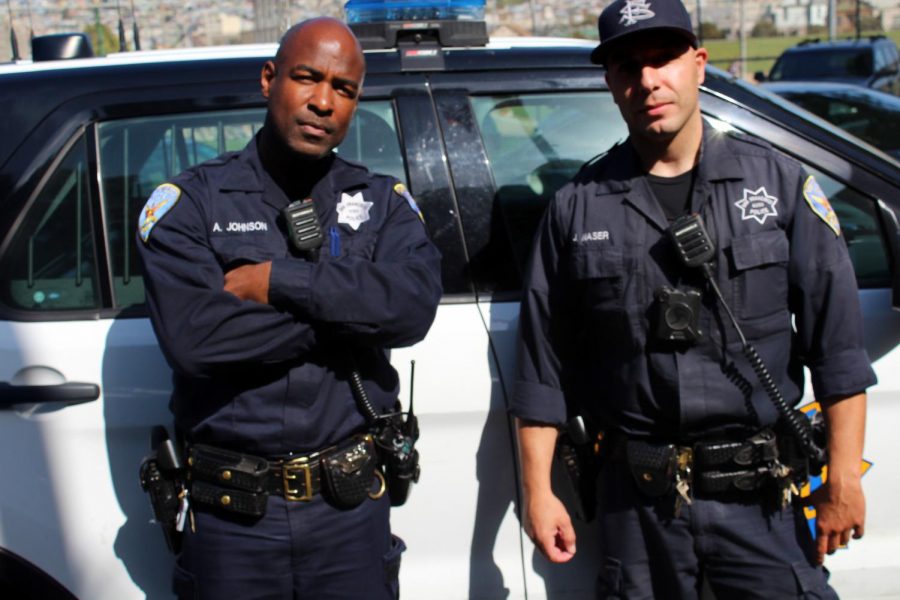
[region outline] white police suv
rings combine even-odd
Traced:
[[[173,51],[135,52],[102,57],[0,64],[0,429],[0,598],[95,599],[169,598],[170,557],[136,476],[153,425],[169,422],[170,373],[159,350],[145,310],[143,280],[133,245],[136,218],[148,195],[161,181],[196,163],[243,146],[261,126],[265,106],[257,85],[261,65],[276,49],[271,45]],[[595,576],[589,534],[580,537],[578,557],[570,564],[552,567],[536,553],[520,527],[515,443],[505,409],[512,379],[521,272],[537,221],[552,194],[586,161],[626,135],[600,68],[588,61],[593,43],[550,39],[485,40],[483,23],[468,18],[449,25],[430,11],[411,25],[388,20],[358,27],[368,62],[365,96],[339,153],[407,182],[443,255],[444,297],[432,330],[423,342],[392,354],[408,401],[410,361],[416,360],[414,396],[421,427],[422,478],[405,506],[394,511],[393,526],[409,545],[400,576],[405,599],[513,598],[590,598]],[[866,539],[828,558],[834,584],[845,598],[900,597],[894,577],[900,566],[900,522],[892,511],[900,494],[900,349],[900,318],[892,312],[892,295],[898,291],[898,213],[900,209],[900,163],[780,100],[710,68],[702,93],[702,110],[715,125],[759,135],[813,171],[838,212],[860,284],[870,354],[881,382],[871,392],[866,456],[875,464],[864,479],[869,505]],[[79,55],[71,37],[43,41]]]

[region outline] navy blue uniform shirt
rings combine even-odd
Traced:
[[[372,404],[380,411],[391,408],[399,390],[397,374],[389,363],[386,348],[410,345],[422,339],[431,325],[441,294],[439,253],[429,240],[414,204],[395,179],[369,173],[365,168],[333,156],[330,169],[311,191],[325,238],[316,263],[299,256],[290,245],[281,211],[290,201],[261,166],[255,138],[245,149],[192,168],[158,188],[143,211],[138,246],[143,261],[148,308],[161,347],[175,374],[171,405],[177,426],[190,440],[266,456],[321,449],[361,429],[365,422],[352,397],[342,366],[352,349]],[[224,291],[224,273],[237,265],[272,261],[268,304],[244,301]]]
[[[627,141],[584,169],[554,197],[539,228],[527,276],[521,312],[517,375],[510,412],[524,419],[559,425],[575,412],[592,416],[602,425],[636,436],[679,441],[742,432],[773,424],[779,416],[743,354],[740,339],[698,270],[682,266],[668,237],[666,216],[653,196],[632,146]],[[837,221],[817,183],[796,163],[760,141],[736,134],[718,132],[706,124],[690,209],[701,214],[716,245],[714,277],[749,341],[754,345],[789,404],[795,405],[804,393],[804,366],[808,367],[817,399],[860,392],[876,381],[863,345],[861,316],[854,273]],[[654,333],[654,292],[662,286],[701,289],[703,296],[699,322],[704,338],[687,349],[658,341]]]

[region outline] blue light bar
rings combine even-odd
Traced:
[[[426,21],[437,20],[460,21],[484,21],[485,0],[350,0],[344,5],[347,23],[371,23],[393,21]]]

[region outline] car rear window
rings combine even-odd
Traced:
[[[770,79],[774,81],[783,80],[810,80],[826,78],[861,77],[866,77],[872,74],[873,64],[871,48],[832,48],[824,49],[813,52],[789,52],[783,55],[776,63],[771,72]]]

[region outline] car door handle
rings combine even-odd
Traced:
[[[98,399],[100,395],[100,385],[90,383],[72,382],[53,385],[14,385],[4,382],[0,382],[0,409],[11,407],[18,404],[31,404],[56,402],[68,404],[78,404]]]

